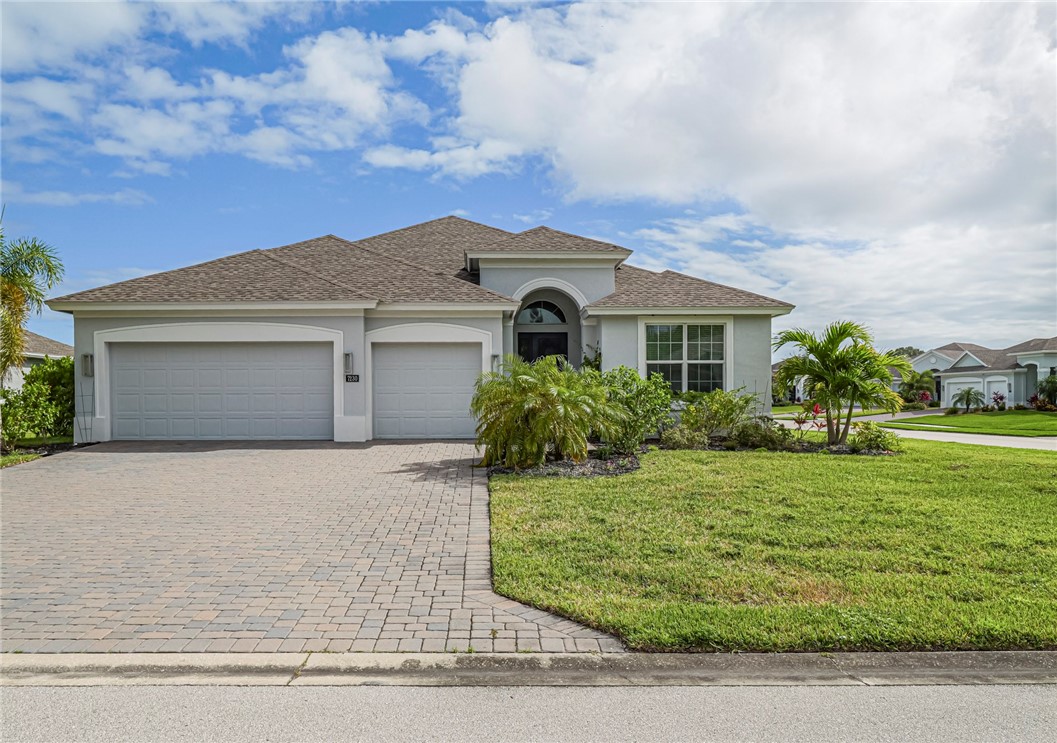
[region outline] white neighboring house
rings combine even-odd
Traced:
[[[43,362],[45,358],[69,357],[73,355],[74,347],[28,331],[24,331],[25,341],[24,361],[22,367],[11,367],[4,376],[0,385],[4,388],[16,391],[22,388],[25,375],[35,366]]]
[[[330,235],[279,248],[253,250],[48,301],[50,307],[74,316],[78,417],[89,424],[77,432],[78,440],[145,439],[317,439],[347,441],[400,438],[474,438],[476,425],[469,408],[478,374],[497,367],[504,353],[531,359],[556,353],[579,366],[585,349],[600,349],[603,369],[625,364],[643,374],[658,371],[679,391],[748,388],[769,402],[772,318],[794,309],[786,302],[670,271],[653,272],[625,264],[630,249],[539,226],[516,234],[453,216],[352,242]]]
[[[987,404],[991,403],[992,396],[996,391],[1006,395],[1006,405],[1025,404],[1037,390],[1038,381],[1057,372],[1057,337],[1032,339],[1001,349],[993,349],[970,343],[952,343],[929,350],[910,360],[916,372],[932,370],[937,380],[937,394],[943,407],[949,407],[959,391],[967,387],[972,387],[981,391]],[[893,386],[898,389],[898,379]]]

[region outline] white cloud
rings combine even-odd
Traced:
[[[549,209],[538,209],[528,213],[521,214],[517,213],[512,215],[514,220],[527,224],[540,224],[545,222],[550,219],[553,214],[553,210]]]
[[[87,203],[107,203],[136,206],[154,202],[149,195],[134,189],[124,189],[112,192],[78,193],[58,190],[36,191],[25,191],[20,183],[4,181],[2,185],[2,197],[5,202],[43,205],[48,206],[74,206]]]

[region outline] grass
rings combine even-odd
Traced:
[[[17,440],[13,443],[15,447],[30,448],[48,445],[63,444],[73,444],[73,435],[67,435],[65,436],[53,436],[43,437],[35,436]]]
[[[885,427],[913,430],[934,430],[1028,437],[1057,436],[1057,414],[1030,410],[1009,410],[986,413],[973,413],[969,414],[924,416],[883,423]]]
[[[494,587],[499,593],[619,635],[633,648],[645,650],[788,651],[1057,648],[1057,456],[1050,453],[907,440],[905,454],[886,458],[792,453],[656,451],[643,456],[641,470],[624,476],[589,479],[494,477],[491,484]]]
[[[0,455],[0,469],[30,461],[38,458],[42,455],[36,453],[15,451],[10,453]]]

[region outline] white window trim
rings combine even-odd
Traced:
[[[490,371],[493,342],[492,332],[482,329],[446,323],[407,323],[370,330],[365,335],[365,354],[364,371],[366,379],[365,392],[366,440],[373,440],[373,344],[380,343],[479,343],[481,347],[481,372]]]
[[[343,361],[344,337],[343,331],[322,327],[275,323],[239,322],[197,322],[133,326],[96,331],[93,338],[94,364],[94,391],[95,405],[92,441],[109,441],[112,436],[110,402],[109,344],[135,342],[161,343],[204,342],[232,343],[243,342],[325,342],[333,344],[333,400],[336,437],[344,411]]]
[[[723,390],[731,390],[731,374],[733,367],[734,346],[733,341],[733,316],[639,316],[638,321],[638,365],[640,375],[645,378],[647,366],[646,351],[646,325],[720,325],[724,326],[723,369]],[[687,334],[684,330],[683,337],[684,351],[682,364],[688,363],[686,356]],[[687,381],[687,375],[684,375],[684,387]]]

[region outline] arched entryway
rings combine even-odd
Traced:
[[[574,365],[579,366],[582,360],[581,325],[577,304],[567,295],[558,289],[536,289],[525,296],[514,320],[514,342],[519,356],[528,361],[547,355],[563,355]]]

